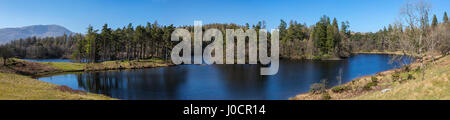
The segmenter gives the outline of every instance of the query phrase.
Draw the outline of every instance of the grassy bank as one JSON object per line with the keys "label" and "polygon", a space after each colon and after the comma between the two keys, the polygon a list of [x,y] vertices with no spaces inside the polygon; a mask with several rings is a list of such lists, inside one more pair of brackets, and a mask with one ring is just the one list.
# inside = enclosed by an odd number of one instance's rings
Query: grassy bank
{"label": "grassy bank", "polygon": [[[416,63],[397,69],[381,72],[373,76],[367,76],[355,79],[348,83],[328,89],[317,91],[312,91],[308,93],[298,95],[289,99],[296,100],[308,100],[331,99],[338,99],[336,100],[345,99],[368,100],[449,100],[450,98],[450,56],[443,57],[436,57],[434,63],[430,57],[424,59],[426,67],[424,69],[420,69],[420,63]],[[424,70],[425,75],[422,80],[422,71]]]}
{"label": "grassy bank", "polygon": [[143,68],[164,67],[174,65],[169,62],[166,62],[160,59],[133,60],[129,61],[108,61],[97,63],[75,63],[53,62],[32,62],[19,59],[12,59],[8,61],[7,60],[6,65],[0,65],[0,72],[7,73],[15,73],[30,76],[37,76],[53,74],[67,72],[93,71],[113,70],[124,69],[136,69]]}
{"label": "grassy bank", "polygon": [[6,73],[0,73],[0,99],[3,100],[112,100],[112,98],[102,95],[89,93],[81,91],[71,89],[64,86],[60,86],[45,82],[30,78],[31,77],[21,75]]}
{"label": "grassy bank", "polygon": [[61,86],[37,80],[30,77],[31,76],[36,76],[53,74],[66,72],[89,71],[111,70],[122,69],[131,69],[146,68],[170,66],[171,64],[167,63],[160,59],[156,59],[125,61],[109,61],[98,63],[70,63],[48,62],[33,62],[17,59],[9,59],[4,66],[3,63],[5,61],[0,60],[0,100],[59,100],[63,99],[76,100],[109,100],[113,98],[102,95],[89,93],[79,90],[73,90],[66,86]]}

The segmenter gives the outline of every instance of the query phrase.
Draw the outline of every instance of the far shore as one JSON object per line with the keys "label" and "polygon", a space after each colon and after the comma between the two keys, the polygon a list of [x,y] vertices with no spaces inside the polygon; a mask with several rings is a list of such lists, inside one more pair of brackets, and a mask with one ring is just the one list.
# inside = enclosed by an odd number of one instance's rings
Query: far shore
{"label": "far shore", "polygon": [[418,55],[413,55],[406,53],[405,53],[401,51],[359,51],[357,52],[352,52],[352,54],[379,54],[394,55],[405,55],[414,57],[418,57]]}
{"label": "far shore", "polygon": [[136,69],[148,68],[163,67],[174,66],[171,62],[164,61],[160,59],[147,59],[141,60],[119,61],[108,61],[96,63],[80,63],[58,62],[33,62],[20,59],[11,59],[8,64],[9,72],[30,76],[44,76],[61,73],[74,72],[102,71],[113,70]]}

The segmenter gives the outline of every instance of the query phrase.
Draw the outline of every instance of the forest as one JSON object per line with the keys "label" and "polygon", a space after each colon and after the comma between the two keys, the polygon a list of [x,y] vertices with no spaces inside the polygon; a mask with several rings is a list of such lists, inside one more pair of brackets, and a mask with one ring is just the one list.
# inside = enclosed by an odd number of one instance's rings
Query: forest
{"label": "forest", "polygon": [[[429,53],[434,53],[447,54],[450,50],[450,25],[446,11],[440,20],[434,14],[431,21],[428,19],[431,7],[424,4],[409,4],[411,9],[402,10],[401,15],[402,21],[397,21],[374,33],[370,32],[366,33],[355,32],[350,30],[350,24],[347,20],[339,22],[336,18],[331,19],[327,15],[322,16],[318,22],[310,26],[292,20],[288,23],[281,19],[278,28],[280,32],[280,54],[281,58],[298,59],[336,59],[349,57],[352,53],[366,51],[400,51],[406,54],[412,54],[423,55]],[[91,26],[87,26],[87,32],[83,34],[73,34],[56,37],[39,38],[33,37],[16,40],[0,46],[0,56],[3,58],[68,58],[84,62],[96,62],[114,60],[133,60],[140,59],[159,58],[165,60],[169,60],[171,50],[176,43],[170,40],[171,33],[177,28],[184,28],[193,32],[193,26],[188,26],[160,25],[156,20],[153,24],[149,22],[145,25],[138,25],[134,27],[131,23],[121,28],[113,29],[106,24],[99,30],[95,29]],[[266,25],[265,21],[260,21],[255,25],[220,24],[220,23],[203,25],[203,30],[210,28],[215,28],[225,32],[226,29],[241,29],[246,30],[251,28],[257,31],[261,29],[266,29]]]}

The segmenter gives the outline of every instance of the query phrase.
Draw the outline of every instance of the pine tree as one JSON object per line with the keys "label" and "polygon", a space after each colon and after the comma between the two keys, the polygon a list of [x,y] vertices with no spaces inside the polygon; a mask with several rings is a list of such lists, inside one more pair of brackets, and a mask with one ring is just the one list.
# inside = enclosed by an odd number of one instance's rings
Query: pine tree
{"label": "pine tree", "polygon": [[85,53],[85,44],[86,46],[85,40],[84,40],[82,35],[80,34],[78,34],[74,36],[77,42],[76,44],[76,48],[73,54],[72,53],[73,58],[77,59],[75,60],[80,60],[84,59]]}
{"label": "pine tree", "polygon": [[443,23],[448,23],[448,19],[447,12],[445,12],[444,15],[443,19]]}
{"label": "pine tree", "polygon": [[432,26],[433,30],[436,26],[437,28],[438,22],[436,15],[433,15]]}
{"label": "pine tree", "polygon": [[350,37],[350,35],[349,26],[350,28],[349,23],[348,21],[345,22],[341,22],[341,31],[340,29],[341,33],[342,33],[346,36],[349,37]]}
{"label": "pine tree", "polygon": [[132,56],[132,43],[134,36],[134,29],[132,23],[129,23],[129,24],[125,31],[126,35],[125,39],[126,47],[126,54],[127,60],[131,60],[130,59]]}
{"label": "pine tree", "polygon": [[323,16],[322,16],[319,22],[318,21],[314,27],[312,35],[314,44],[315,47],[320,49],[320,52],[324,53],[328,53],[327,42],[327,28],[330,23],[329,22],[329,17],[325,15]]}
{"label": "pine tree", "polygon": [[324,52],[328,54],[330,54],[332,51],[334,47],[335,38],[334,29],[333,25],[329,24],[327,25],[326,34],[325,50],[326,49]]}
{"label": "pine tree", "polygon": [[332,25],[335,29],[339,30],[338,25],[337,19],[335,18],[334,17]]}
{"label": "pine tree", "polygon": [[153,24],[152,29],[153,27],[152,32],[152,57],[157,56],[158,56],[158,48],[160,44],[159,43],[161,39],[161,29],[160,29],[157,21],[156,20]]}
{"label": "pine tree", "polygon": [[106,24],[104,24],[104,25],[101,32],[100,36],[101,38],[101,42],[102,44],[100,48],[102,48],[98,51],[101,51],[102,55],[100,56],[102,56],[102,60],[106,60],[105,59],[110,57],[109,53],[110,53],[111,49],[110,51],[111,36],[112,37],[111,29],[107,27],[109,26]]}
{"label": "pine tree", "polygon": [[283,20],[281,18],[280,23],[280,24],[278,28],[280,32],[279,34],[280,36],[280,38],[283,42],[285,40],[286,34],[287,30],[286,32],[287,27],[287,23]]}
{"label": "pine tree", "polygon": [[333,27],[332,31],[334,36],[333,35],[334,39],[333,44],[334,46],[332,47],[338,47],[338,46],[340,42],[340,41],[339,26],[337,21],[335,17],[333,20],[332,27]]}
{"label": "pine tree", "polygon": [[98,54],[97,53],[96,43],[98,39],[97,38],[97,34],[98,30],[94,30],[92,26],[90,25],[89,25],[87,33],[85,38],[86,42],[85,49],[87,50],[85,50],[86,52],[84,53],[87,53],[89,58],[89,62],[96,62],[98,58],[97,57]]}

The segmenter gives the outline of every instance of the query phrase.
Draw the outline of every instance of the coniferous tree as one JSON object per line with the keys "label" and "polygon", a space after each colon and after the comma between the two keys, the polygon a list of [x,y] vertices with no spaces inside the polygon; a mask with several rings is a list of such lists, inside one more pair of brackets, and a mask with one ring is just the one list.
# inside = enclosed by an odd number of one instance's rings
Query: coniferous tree
{"label": "coniferous tree", "polygon": [[101,54],[102,58],[102,61],[105,60],[111,56],[109,54],[111,50],[110,44],[112,40],[111,41],[112,37],[112,32],[110,28],[109,29],[107,24],[104,24],[104,25],[100,34],[101,43],[102,43],[101,47],[98,48],[102,48],[98,51],[101,51],[102,55]]}
{"label": "coniferous tree", "polygon": [[316,23],[315,27],[313,29],[312,39],[316,48],[319,48],[321,53],[328,53],[327,42],[327,29],[329,24],[329,17],[324,15],[320,20],[320,21]]}
{"label": "coniferous tree", "polygon": [[280,32],[279,35],[281,40],[283,41],[286,39],[284,39],[286,34],[287,24],[284,20],[280,20],[280,24],[278,28]]}
{"label": "coniferous tree", "polygon": [[445,12],[444,15],[443,19],[443,23],[448,23],[448,19],[447,12]]}
{"label": "coniferous tree", "polygon": [[438,22],[436,15],[433,15],[432,26],[433,30],[436,26],[437,28]]}
{"label": "coniferous tree", "polygon": [[96,47],[98,46],[96,44],[98,40],[97,36],[98,36],[97,34],[98,30],[94,30],[92,26],[90,25],[89,24],[88,30],[86,36],[86,44],[85,46],[86,50],[85,50],[88,55],[88,58],[90,62],[96,62],[98,58],[98,52]]}

